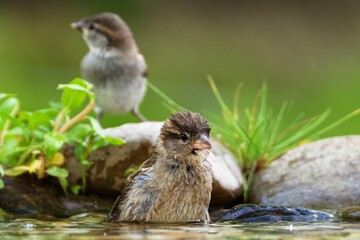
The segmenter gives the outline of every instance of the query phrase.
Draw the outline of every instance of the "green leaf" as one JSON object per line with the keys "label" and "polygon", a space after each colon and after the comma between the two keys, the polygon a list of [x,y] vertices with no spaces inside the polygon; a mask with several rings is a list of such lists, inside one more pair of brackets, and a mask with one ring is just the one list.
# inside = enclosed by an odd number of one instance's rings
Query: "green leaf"
{"label": "green leaf", "polygon": [[98,142],[93,145],[91,149],[92,150],[94,150],[100,147],[104,146],[108,144],[117,145],[121,145],[125,143],[125,140],[109,136],[105,136],[103,132],[103,130],[97,119],[93,117],[89,116],[86,117],[89,119],[89,120],[92,127],[97,135],[105,141],[98,140]]}
{"label": "green leaf", "polygon": [[8,98],[0,105],[0,109],[3,111],[8,112],[6,113],[11,113],[13,109],[19,106],[19,100],[16,98],[10,97],[12,98]]}
{"label": "green leaf", "polygon": [[64,142],[64,136],[56,132],[50,132],[44,135],[44,151],[47,158],[47,159],[51,159],[53,158],[55,153],[59,151],[62,146]]}
{"label": "green leaf", "polygon": [[22,125],[20,121],[19,121],[8,113],[8,112],[1,110],[0,111],[0,118],[5,118],[3,119],[8,120],[13,124],[17,126],[23,127],[22,126]]}
{"label": "green leaf", "polygon": [[92,144],[91,143],[90,150],[91,151],[93,151],[101,147],[105,146],[109,144],[109,142],[108,142],[103,138],[99,138],[99,139]]}
{"label": "green leaf", "polygon": [[59,112],[55,109],[48,108],[46,109],[42,109],[32,112],[21,112],[19,115],[19,120],[21,121],[25,121],[25,119],[28,123],[28,127],[31,129],[41,128],[46,127],[44,128],[51,129],[52,125],[51,121],[55,118],[58,113]]}
{"label": "green leaf", "polygon": [[80,123],[74,126],[66,132],[65,137],[67,142],[73,142],[82,143],[86,141],[87,136],[91,135],[93,131],[92,126],[91,128],[90,124],[82,123]]}
{"label": "green leaf", "polygon": [[66,169],[55,166],[52,166],[46,170],[46,173],[51,176],[56,177],[57,177],[62,188],[65,194],[67,195],[67,190],[68,182],[66,178],[67,178],[69,173],[68,172]]}
{"label": "green leaf", "polygon": [[49,101],[49,107],[52,109],[54,109],[58,111],[58,112],[61,111],[61,110],[64,106],[59,102]]}
{"label": "green leaf", "polygon": [[14,156],[8,156],[0,155],[1,161],[1,163],[5,166],[10,167],[14,167],[18,165],[18,158],[17,156],[13,157]]}
{"label": "green leaf", "polygon": [[15,127],[11,128],[6,134],[6,137],[15,138],[19,138],[23,136],[24,135],[23,128],[19,127]]}
{"label": "green leaf", "polygon": [[55,166],[52,166],[45,171],[45,172],[51,176],[52,176],[60,178],[67,178],[69,173],[68,172],[66,169]]}
{"label": "green leaf", "polygon": [[81,78],[77,78],[73,80],[68,84],[62,84],[58,85],[58,89],[63,89],[63,92],[61,98],[61,102],[64,106],[69,108],[70,109],[75,109],[81,106],[83,103],[86,97],[88,96],[91,100],[95,98],[95,97],[94,93],[89,90],[92,88],[92,85],[84,80],[80,79]]}
{"label": "green leaf", "polygon": [[4,183],[2,179],[0,177],[0,188],[1,190],[4,186]]}
{"label": "green leaf", "polygon": [[82,188],[82,186],[76,184],[72,186],[71,187],[71,192],[75,194],[75,195],[79,195],[79,193]]}
{"label": "green leaf", "polygon": [[107,136],[103,138],[110,144],[115,145],[121,145],[125,143],[126,143],[126,141],[122,139],[117,138],[109,136]]}
{"label": "green leaf", "polygon": [[75,155],[79,160],[80,158],[80,160],[85,158],[86,156],[86,152],[85,147],[81,144],[76,144],[75,147]]}
{"label": "green leaf", "polygon": [[59,181],[60,184],[66,196],[67,195],[68,195],[67,189],[68,185],[68,182],[66,178],[58,177]]}
{"label": "green leaf", "polygon": [[128,177],[129,176],[138,170],[139,170],[139,167],[141,166],[137,165],[135,166],[129,167],[124,173],[124,177]]}
{"label": "green leaf", "polygon": [[28,171],[28,169],[22,168],[16,167],[18,168],[14,168],[6,169],[5,171],[5,175],[7,176],[11,176],[15,177],[20,175]]}
{"label": "green leaf", "polygon": [[0,163],[0,178],[4,176],[4,172],[5,173],[2,165]]}
{"label": "green leaf", "polygon": [[14,94],[4,93],[0,93],[0,100],[1,100],[11,97],[16,97],[16,95]]}
{"label": "green leaf", "polygon": [[66,84],[60,84],[58,85],[58,89],[67,89],[80,92],[83,92],[89,95],[89,96],[93,96],[94,94],[94,93],[90,91],[91,90],[87,88],[87,86],[82,84],[82,82],[77,83],[77,79],[76,79],[71,82],[72,83]]}
{"label": "green leaf", "polygon": [[93,163],[89,161],[90,160],[84,159],[80,159],[80,162],[82,166],[89,166]]}
{"label": "green leaf", "polygon": [[96,118],[89,116],[86,117],[89,119],[90,123],[96,134],[100,136],[100,137],[104,137],[103,130],[100,124]]}
{"label": "green leaf", "polygon": [[56,165],[58,166],[62,165],[65,161],[64,156],[62,153],[58,152],[56,153],[55,153],[53,158],[52,159],[48,159],[48,166]]}
{"label": "green leaf", "polygon": [[[1,147],[2,153],[5,155],[9,155],[15,152],[17,152],[17,149],[16,149],[19,143],[19,140],[16,138],[7,136],[6,140]],[[2,161],[2,159],[0,159],[1,163]]]}

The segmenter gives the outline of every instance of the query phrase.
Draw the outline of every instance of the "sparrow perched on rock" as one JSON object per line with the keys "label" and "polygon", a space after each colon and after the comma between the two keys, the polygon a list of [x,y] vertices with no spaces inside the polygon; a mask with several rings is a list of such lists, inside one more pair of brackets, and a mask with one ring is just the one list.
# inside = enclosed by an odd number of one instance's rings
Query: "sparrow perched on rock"
{"label": "sparrow perched on rock", "polygon": [[132,174],[128,179],[130,183],[116,201],[108,217],[108,221],[121,222],[173,222],[178,222],[209,221],[208,208],[211,196],[213,172],[211,164],[207,158],[211,148],[209,137],[210,128],[206,119],[197,113],[187,112],[181,112],[172,115],[166,120],[161,129],[153,155],[146,161],[142,165],[139,170]]}
{"label": "sparrow perched on rock", "polygon": [[71,23],[71,27],[78,30],[82,33],[83,38],[89,48],[89,52],[82,58],[81,67],[82,76],[94,85],[94,92],[96,96],[98,117],[100,118],[104,112],[119,114],[131,112],[142,121],[146,119],[138,112],[138,106],[144,96],[146,89],[146,85],[147,67],[143,56],[139,51],[135,41],[129,28],[125,22],[117,15],[112,13],[102,13],[88,17],[76,22]]}

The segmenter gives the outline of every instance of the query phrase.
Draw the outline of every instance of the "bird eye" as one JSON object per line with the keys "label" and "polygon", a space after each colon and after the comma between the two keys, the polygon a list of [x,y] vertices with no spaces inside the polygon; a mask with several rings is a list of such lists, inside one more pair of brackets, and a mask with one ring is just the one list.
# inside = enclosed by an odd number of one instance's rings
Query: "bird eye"
{"label": "bird eye", "polygon": [[187,136],[185,133],[181,133],[179,136],[179,137],[183,142],[187,142],[185,141],[189,140],[188,134]]}
{"label": "bird eye", "polygon": [[208,137],[210,134],[211,128],[208,128],[207,131],[206,130]]}
{"label": "bird eye", "polygon": [[88,30],[95,30],[96,28],[95,24],[90,24],[88,28],[90,29]]}

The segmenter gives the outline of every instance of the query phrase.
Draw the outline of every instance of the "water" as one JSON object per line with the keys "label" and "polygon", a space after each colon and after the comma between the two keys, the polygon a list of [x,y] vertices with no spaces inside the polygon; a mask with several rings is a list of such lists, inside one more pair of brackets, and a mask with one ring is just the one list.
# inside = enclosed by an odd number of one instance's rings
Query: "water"
{"label": "water", "polygon": [[286,222],[264,223],[225,223],[197,224],[175,225],[141,224],[115,224],[103,222],[105,214],[82,214],[65,219],[57,219],[42,217],[42,219],[21,218],[0,221],[0,233],[1,239],[90,239],[195,239],[360,239],[360,222],[335,222],[297,223]]}

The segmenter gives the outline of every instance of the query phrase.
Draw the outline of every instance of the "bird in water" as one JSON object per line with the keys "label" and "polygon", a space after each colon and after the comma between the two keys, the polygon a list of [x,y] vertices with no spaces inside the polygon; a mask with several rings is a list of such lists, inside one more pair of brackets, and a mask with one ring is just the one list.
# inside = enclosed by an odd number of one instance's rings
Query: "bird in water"
{"label": "bird in water", "polygon": [[138,171],[129,176],[129,184],[115,202],[108,216],[108,221],[117,222],[144,222],[179,223],[199,221],[209,222],[208,209],[211,195],[213,174],[211,163],[209,162],[208,157],[211,147],[209,140],[210,127],[206,119],[198,113],[186,112],[175,113],[169,117],[162,126],[153,155],[141,165]]}
{"label": "bird in water", "polygon": [[71,27],[80,31],[84,40],[89,48],[89,52],[84,56],[81,62],[81,70],[83,78],[94,85],[94,91],[96,98],[96,110],[99,120],[104,113],[121,114],[131,112],[142,121],[146,120],[144,116],[138,111],[138,106],[145,94],[146,90],[146,86],[147,66],[143,56],[139,51],[138,47],[128,26],[117,14],[107,12],[94,15],[75,22],[71,23]]}

